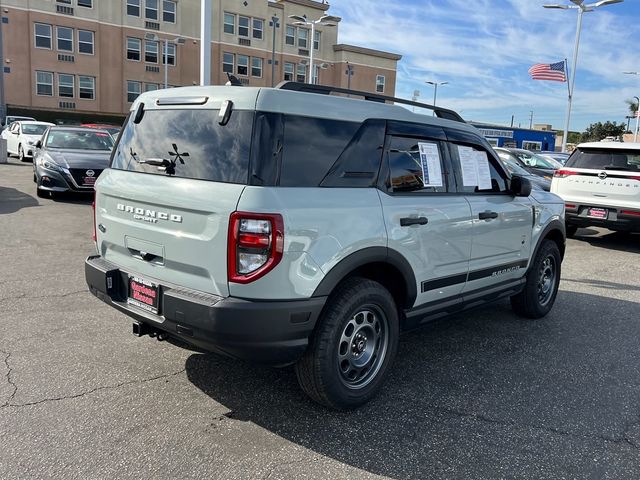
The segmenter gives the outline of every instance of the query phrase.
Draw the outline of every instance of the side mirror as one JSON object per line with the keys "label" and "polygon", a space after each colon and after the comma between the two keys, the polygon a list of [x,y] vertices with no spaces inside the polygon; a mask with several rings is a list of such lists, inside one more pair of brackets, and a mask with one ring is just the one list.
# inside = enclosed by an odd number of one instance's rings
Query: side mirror
{"label": "side mirror", "polygon": [[42,148],[42,144],[41,140],[38,140],[35,145],[35,146],[37,149],[41,149]]}
{"label": "side mirror", "polygon": [[527,178],[515,175],[514,175],[511,180],[510,190],[513,195],[523,197],[528,197],[531,193],[532,187],[530,182]]}

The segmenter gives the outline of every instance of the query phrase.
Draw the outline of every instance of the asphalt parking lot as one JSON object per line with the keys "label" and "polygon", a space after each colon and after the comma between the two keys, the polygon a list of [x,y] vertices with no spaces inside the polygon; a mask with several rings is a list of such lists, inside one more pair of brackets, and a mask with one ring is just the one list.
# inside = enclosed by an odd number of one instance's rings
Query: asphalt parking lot
{"label": "asphalt parking lot", "polygon": [[0,166],[0,478],[221,478],[395,478],[639,478],[640,469],[640,237],[584,228],[568,245],[560,292],[554,309],[544,320],[528,321],[516,317],[505,302],[435,323],[403,337],[393,372],[381,394],[368,405],[352,413],[334,413],[312,404],[299,390],[292,370],[264,368],[184,348],[178,344],[131,336],[131,320],[90,296],[84,281],[83,260],[92,251],[90,199],[74,196],[38,200],[32,180],[31,164],[13,160]]}

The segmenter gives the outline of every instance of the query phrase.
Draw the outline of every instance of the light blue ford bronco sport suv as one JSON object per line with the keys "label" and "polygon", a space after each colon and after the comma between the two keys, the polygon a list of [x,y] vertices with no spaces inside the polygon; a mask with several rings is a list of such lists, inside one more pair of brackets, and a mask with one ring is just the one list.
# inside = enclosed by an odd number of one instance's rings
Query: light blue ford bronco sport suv
{"label": "light blue ford bronco sport suv", "polygon": [[86,281],[95,296],[134,319],[134,334],[178,338],[205,349],[248,360],[279,366],[294,365],[301,387],[314,400],[331,408],[346,409],[364,404],[380,389],[397,352],[399,332],[437,318],[508,296],[516,313],[529,318],[546,316],[556,299],[565,245],[564,205],[557,195],[532,189],[527,179],[509,175],[485,139],[453,111],[430,106],[436,116],[419,115],[389,101],[412,103],[380,96],[337,89],[288,82],[274,88],[220,86],[179,88],[145,93],[136,100],[112,154],[111,166],[100,175],[95,188],[95,235],[97,254],[85,260]]}

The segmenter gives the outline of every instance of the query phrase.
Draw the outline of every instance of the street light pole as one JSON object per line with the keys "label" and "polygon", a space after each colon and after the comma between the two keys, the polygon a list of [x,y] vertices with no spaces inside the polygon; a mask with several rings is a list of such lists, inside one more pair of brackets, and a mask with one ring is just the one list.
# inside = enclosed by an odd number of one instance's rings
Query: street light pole
{"label": "street light pole", "polygon": [[[176,45],[185,43],[185,39],[181,37],[177,37],[171,40],[167,38],[161,40],[158,35],[154,33],[149,32],[144,34],[144,39],[160,43],[160,42],[164,42],[162,60],[164,64],[164,89],[168,88],[168,63],[169,43]],[[177,47],[173,54],[177,56]]]}
{"label": "street light pole", "polygon": [[311,38],[306,40],[310,42],[309,53],[309,74],[307,83],[313,83],[313,58],[315,35],[315,25],[321,25],[331,27],[335,27],[341,21],[340,17],[329,15],[325,15],[314,21],[307,20],[306,15],[301,16],[297,15],[289,15],[289,18],[297,21],[293,25],[300,26],[311,26]]}
{"label": "street light pole", "polygon": [[[448,81],[443,82],[429,81],[424,82],[426,83],[434,86],[433,106],[436,106],[437,96],[437,90],[439,85],[445,85],[449,83]],[[432,115],[435,116],[435,110]]]}
{"label": "street light pole", "polygon": [[164,40],[164,88],[167,89],[168,87],[168,40],[166,37]]}
{"label": "street light pole", "polygon": [[585,4],[583,0],[570,0],[574,5],[555,4],[543,5],[544,8],[555,9],[578,9],[578,15],[576,32],[571,73],[571,79],[568,98],[568,102],[563,139],[562,152],[566,152],[572,104],[575,83],[580,36],[582,24],[582,18],[584,13],[593,11],[599,7],[622,2],[625,0],[601,0],[595,3]]}
{"label": "street light pole", "polygon": [[276,41],[276,30],[279,26],[279,18],[275,15],[273,15],[271,20],[272,32],[273,30],[272,39],[272,48],[271,71],[271,86],[274,87],[275,85],[275,63]]}
{"label": "street light pole", "polygon": [[639,122],[640,116],[639,118],[640,110],[640,98],[636,96],[633,97],[638,101],[637,106],[637,107],[635,115],[636,117],[636,123],[634,137],[634,142],[637,142]]}

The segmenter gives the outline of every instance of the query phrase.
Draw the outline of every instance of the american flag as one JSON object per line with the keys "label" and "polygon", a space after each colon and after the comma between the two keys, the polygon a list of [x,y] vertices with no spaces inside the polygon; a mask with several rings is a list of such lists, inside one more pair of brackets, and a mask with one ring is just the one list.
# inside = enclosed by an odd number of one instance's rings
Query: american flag
{"label": "american flag", "polygon": [[533,80],[546,80],[562,82],[566,82],[567,80],[565,68],[565,61],[561,61],[553,64],[534,64],[528,71]]}

